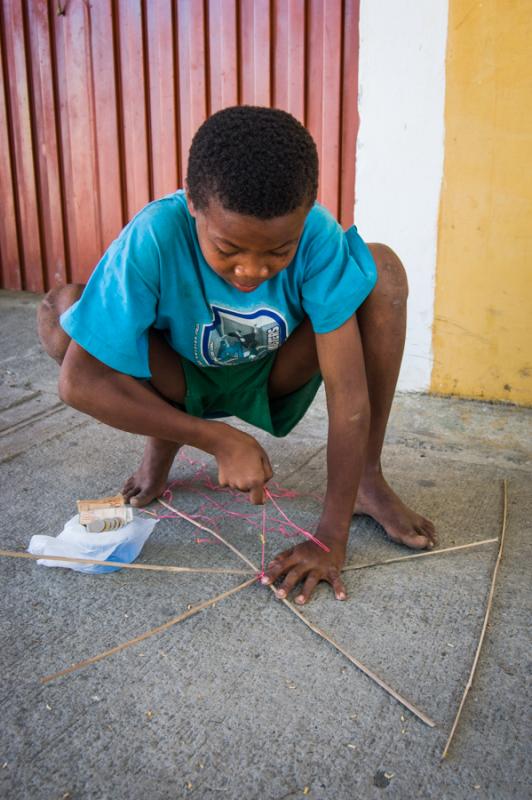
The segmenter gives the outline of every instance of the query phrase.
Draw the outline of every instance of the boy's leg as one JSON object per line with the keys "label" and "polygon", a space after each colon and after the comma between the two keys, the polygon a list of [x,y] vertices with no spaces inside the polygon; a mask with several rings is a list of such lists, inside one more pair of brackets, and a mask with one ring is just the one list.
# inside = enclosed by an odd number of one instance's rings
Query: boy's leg
{"label": "boy's leg", "polygon": [[[122,494],[132,505],[140,507],[148,504],[163,493],[167,485],[169,472],[180,446],[172,442],[147,436],[142,460],[138,468],[125,482],[122,488]],[[150,335],[150,346],[149,357],[152,374],[152,384],[163,397],[184,399],[186,388],[183,372],[176,363],[176,354],[157,331],[152,331]]]}
{"label": "boy's leg", "polygon": [[[137,506],[144,506],[160,495],[166,487],[168,475],[179,446],[173,442],[147,437],[143,457],[138,469],[125,482],[122,491],[126,500]],[[61,364],[71,339],[59,324],[59,316],[80,298],[84,288],[83,284],[71,284],[50,291],[43,300],[38,310],[38,333],[45,350],[57,363]],[[185,392],[184,378],[176,355],[161,337],[154,331],[150,341],[150,366],[154,377],[153,382],[155,389],[164,397],[183,399]]]}
{"label": "boy's leg", "polygon": [[393,540],[415,548],[431,547],[436,542],[435,529],[432,522],[406,506],[389,486],[383,476],[381,464],[381,454],[387,425],[401,364],[406,333],[406,310],[408,291],[407,277],[403,266],[396,254],[383,244],[369,245],[379,270],[379,281],[357,314],[363,345],[371,409],[371,419],[365,467],[360,484],[354,513],[368,514],[382,525]]}
{"label": "boy's leg", "polygon": [[[405,271],[399,259],[391,249],[382,244],[369,245],[376,263],[379,277],[376,287],[357,312],[364,353],[371,411],[371,418],[366,460],[354,511],[371,516],[382,525],[391,539],[417,549],[429,548],[435,541],[435,531],[432,523],[405,505],[386,482],[381,469],[381,454],[387,424],[400,368],[406,332],[406,304],[408,289]],[[314,336],[308,319],[280,350],[270,380],[270,392],[272,396],[281,396],[295,390],[316,373],[318,366]]]}

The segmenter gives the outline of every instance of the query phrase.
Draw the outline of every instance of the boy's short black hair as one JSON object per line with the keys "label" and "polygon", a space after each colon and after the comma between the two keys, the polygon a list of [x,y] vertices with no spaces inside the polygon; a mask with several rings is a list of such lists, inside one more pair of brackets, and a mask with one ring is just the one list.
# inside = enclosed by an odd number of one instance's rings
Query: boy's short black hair
{"label": "boy's short black hair", "polygon": [[255,106],[234,106],[217,112],[203,123],[194,136],[189,153],[187,183],[189,196],[196,209],[205,210],[211,198],[217,199],[225,209],[262,219],[269,219],[285,215],[305,204],[310,207],[316,199],[318,180],[318,158],[316,146],[309,132],[290,114],[282,110]]}

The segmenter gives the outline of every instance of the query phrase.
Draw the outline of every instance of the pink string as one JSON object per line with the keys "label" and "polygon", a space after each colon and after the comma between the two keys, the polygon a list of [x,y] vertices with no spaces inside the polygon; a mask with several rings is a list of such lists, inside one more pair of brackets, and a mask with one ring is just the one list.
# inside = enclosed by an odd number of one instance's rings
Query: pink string
{"label": "pink string", "polygon": [[[265,559],[266,539],[267,533],[279,533],[287,538],[293,538],[301,534],[328,553],[330,549],[312,534],[292,521],[278,504],[277,500],[290,500],[303,497],[309,497],[321,502],[322,498],[315,494],[304,494],[281,486],[275,482],[270,482],[269,487],[264,488],[266,499],[269,499],[280,517],[268,515],[266,502],[263,505],[260,517],[255,513],[249,511],[249,500],[246,493],[216,484],[208,472],[208,463],[196,460],[180,453],[179,459],[193,467],[195,471],[191,481],[173,480],[162,495],[169,503],[173,502],[173,489],[182,488],[195,493],[202,500],[195,514],[188,515],[191,520],[201,521],[218,533],[220,522],[225,515],[242,519],[253,528],[257,528],[261,545],[261,570],[258,577],[265,575]],[[160,514],[142,509],[147,513],[159,519],[177,519],[178,514]],[[246,505],[247,513],[239,512],[229,509],[223,500],[242,506]],[[199,544],[216,543],[214,538],[196,537],[195,541]],[[218,500],[213,497],[213,493],[217,493]]]}
{"label": "pink string", "polygon": [[258,578],[261,579],[265,574],[265,556],[266,534],[266,504],[264,503],[262,507],[262,520],[261,543],[261,569]]}
{"label": "pink string", "polygon": [[271,500],[275,507],[286,521],[291,526],[311,541],[312,541],[326,552],[330,552],[330,548],[310,533],[297,525],[291,520],[288,517],[276,502],[266,486],[265,489],[265,494]]}

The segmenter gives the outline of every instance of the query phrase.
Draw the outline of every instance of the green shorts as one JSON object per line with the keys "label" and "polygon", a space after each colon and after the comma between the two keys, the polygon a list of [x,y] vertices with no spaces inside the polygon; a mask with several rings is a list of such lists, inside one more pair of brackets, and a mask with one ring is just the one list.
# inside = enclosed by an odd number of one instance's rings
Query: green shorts
{"label": "green shorts", "polygon": [[302,418],[311,404],[323,378],[318,374],[296,391],[280,398],[272,399],[268,396],[268,388],[269,376],[277,353],[273,353],[252,363],[214,367],[201,367],[180,356],[187,387],[184,408],[188,414],[202,418],[217,418],[229,416],[235,416],[278,437],[286,436]]}

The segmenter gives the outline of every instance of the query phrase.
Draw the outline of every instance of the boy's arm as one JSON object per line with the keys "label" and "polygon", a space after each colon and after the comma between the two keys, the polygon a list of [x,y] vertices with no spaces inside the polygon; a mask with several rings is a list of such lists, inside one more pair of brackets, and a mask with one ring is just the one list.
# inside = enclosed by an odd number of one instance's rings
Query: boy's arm
{"label": "boy's arm", "polygon": [[252,502],[263,503],[263,486],[272,476],[271,466],[266,453],[253,437],[222,422],[205,420],[191,416],[175,408],[150,389],[147,384],[107,366],[84,350],[74,341],[70,341],[61,369],[59,383],[59,395],[65,403],[115,428],[129,432],[194,446],[214,455],[218,464],[220,484],[245,491],[249,491]]}
{"label": "boy's arm", "polygon": [[311,542],[305,542],[279,555],[267,571],[265,582],[271,582],[284,575],[278,594],[283,598],[298,583],[303,582],[303,590],[297,598],[298,602],[307,602],[318,581],[325,580],[331,584],[338,599],[345,599],[346,593],[340,575],[344,561],[348,534],[359,482],[364,464],[370,416],[370,411],[362,345],[355,315],[338,329],[329,333],[316,335],[318,357],[326,391],[329,422],[327,452],[327,488],[323,509],[316,536],[331,549],[328,554]]}
{"label": "boy's arm", "polygon": [[356,315],[337,330],[316,336],[318,357],[326,391],[328,415],[327,472],[327,487],[322,516],[318,527],[325,535],[347,539],[359,483],[364,465],[370,417],[370,409],[363,351]]}

